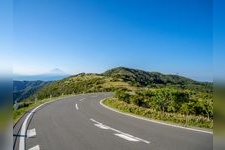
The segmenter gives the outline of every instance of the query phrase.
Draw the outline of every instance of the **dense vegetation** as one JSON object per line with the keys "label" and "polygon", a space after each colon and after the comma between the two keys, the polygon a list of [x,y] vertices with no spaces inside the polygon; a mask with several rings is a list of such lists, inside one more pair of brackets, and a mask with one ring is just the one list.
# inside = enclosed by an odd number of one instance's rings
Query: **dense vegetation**
{"label": "dense vegetation", "polygon": [[[86,74],[82,73],[77,75],[66,78],[62,80],[53,82],[47,86],[46,86],[42,88],[37,92],[34,94],[40,99],[47,98],[51,95],[52,97],[56,97],[62,95],[77,94],[82,93],[99,92],[103,92],[114,91],[118,89],[135,90],[135,87],[131,86],[127,83],[126,82],[122,82],[122,80],[116,80],[118,81],[113,80],[113,78],[104,76],[99,74]],[[32,99],[35,97],[31,97]]]}
{"label": "dense vegetation", "polygon": [[119,100],[116,98],[111,98],[103,101],[104,104],[111,107],[115,108],[119,110],[127,113],[131,113],[137,115],[148,118],[153,119],[165,121],[170,123],[174,123],[179,124],[185,126],[192,126],[206,128],[213,128],[213,120],[209,120],[205,117],[201,116],[190,115],[186,116],[184,114],[178,113],[171,113],[158,111],[154,111],[153,109],[148,108],[140,107],[136,105],[131,103],[129,104],[121,100]]}
{"label": "dense vegetation", "polygon": [[212,93],[212,83],[204,82],[199,82],[183,77],[176,75],[164,75],[160,73],[152,72],[147,72],[140,70],[126,68],[122,67],[118,67],[107,71],[102,74],[90,74],[92,73],[87,74],[83,73],[73,76],[57,81],[55,81],[42,88],[27,100],[33,100],[36,95],[39,99],[48,98],[49,96],[56,97],[62,95],[81,93],[94,92],[115,91],[120,89],[128,91],[136,91],[140,89],[151,88],[159,89],[165,87],[177,89],[188,89],[197,92]]}
{"label": "dense vegetation", "polygon": [[204,93],[199,93],[197,94],[193,92],[185,90],[185,91],[181,90],[177,90],[173,89],[164,88],[162,89],[154,89],[137,91],[135,94],[130,94],[126,92],[121,90],[116,92],[115,97],[129,104],[131,103],[140,107],[146,108],[150,108],[154,111],[158,111],[172,113],[180,113],[186,115],[191,115],[202,116],[207,117],[208,120],[213,119],[213,103],[212,94]]}
{"label": "dense vegetation", "polygon": [[208,92],[212,92],[213,88],[212,87],[212,83],[206,82],[200,82],[184,77],[176,75],[165,75],[161,73],[155,72],[147,72],[142,70],[126,68],[124,67],[119,67],[106,71],[103,75],[111,77],[115,80],[119,79],[132,85],[139,87],[157,88],[161,88],[166,86],[169,87],[183,89],[188,89],[197,91]]}
{"label": "dense vegetation", "polygon": [[47,102],[54,100],[49,98],[47,99],[43,99],[36,102],[38,103],[30,102],[24,102],[20,103],[19,107],[17,108],[19,109],[13,110],[13,122],[16,123],[25,113],[39,105],[44,103]]}
{"label": "dense vegetation", "polygon": [[[164,115],[174,116],[181,115],[177,118],[183,118],[179,121],[174,121],[178,123],[184,121],[188,124],[191,122],[189,116],[193,116],[191,120],[197,125],[195,116],[198,116],[197,120],[204,120],[200,126],[212,128],[213,113],[212,108],[213,102],[212,97],[213,87],[212,83],[206,82],[200,82],[189,79],[188,78],[176,75],[166,75],[155,72],[148,72],[140,70],[121,67],[119,67],[107,71],[101,74],[87,74],[83,73],[68,77],[58,81],[55,81],[44,86],[24,101],[27,103],[33,102],[36,96],[39,100],[51,97],[56,97],[64,95],[93,92],[102,92],[109,91],[116,92],[116,100],[110,101],[111,105],[118,104],[118,99],[120,105],[128,107],[132,105],[132,108],[136,108],[146,110],[151,110],[152,114],[157,114],[163,118],[167,116]],[[158,119],[154,115],[151,117]]]}
{"label": "dense vegetation", "polygon": [[[108,104],[122,110],[126,110],[126,112],[136,113],[136,114],[151,117],[151,118],[180,123],[187,125],[192,125],[202,127],[212,128],[213,124],[213,103],[212,94],[206,93],[198,93],[192,92],[188,90],[181,90],[165,88],[157,89],[141,90],[134,93],[130,93],[125,91],[120,90],[116,92],[114,100],[108,100]],[[117,104],[123,105],[124,107],[118,106]],[[137,108],[139,109],[138,114],[136,110]],[[118,101],[123,101],[121,102]]]}

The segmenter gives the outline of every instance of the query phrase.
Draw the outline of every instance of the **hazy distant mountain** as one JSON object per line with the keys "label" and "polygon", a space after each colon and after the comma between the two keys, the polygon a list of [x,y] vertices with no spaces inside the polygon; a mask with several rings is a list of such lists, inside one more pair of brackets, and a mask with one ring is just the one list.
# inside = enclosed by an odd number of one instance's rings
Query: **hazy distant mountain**
{"label": "hazy distant mountain", "polygon": [[69,76],[70,75],[57,68],[55,69],[54,69],[47,73],[35,75],[22,75],[14,74],[13,76],[13,80],[22,81],[34,81],[38,80],[45,81],[50,81],[59,80]]}
{"label": "hazy distant mountain", "polygon": [[48,73],[50,74],[59,75],[63,75],[67,74],[58,68],[56,68],[52,70]]}

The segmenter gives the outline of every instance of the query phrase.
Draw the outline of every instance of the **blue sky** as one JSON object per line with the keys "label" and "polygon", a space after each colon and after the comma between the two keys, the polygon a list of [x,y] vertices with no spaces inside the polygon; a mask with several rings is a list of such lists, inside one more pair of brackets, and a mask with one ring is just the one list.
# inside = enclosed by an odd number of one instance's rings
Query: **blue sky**
{"label": "blue sky", "polygon": [[77,0],[16,0],[13,4],[13,65],[14,73],[25,74],[33,74],[46,72],[55,68],[59,68],[68,73],[74,74],[81,72],[102,72],[110,68],[120,66],[142,69],[148,71],[156,71],[168,74],[180,74],[197,80],[208,81],[212,81],[213,75],[213,12],[212,1],[208,0],[156,0],[87,0],[83,1]]}

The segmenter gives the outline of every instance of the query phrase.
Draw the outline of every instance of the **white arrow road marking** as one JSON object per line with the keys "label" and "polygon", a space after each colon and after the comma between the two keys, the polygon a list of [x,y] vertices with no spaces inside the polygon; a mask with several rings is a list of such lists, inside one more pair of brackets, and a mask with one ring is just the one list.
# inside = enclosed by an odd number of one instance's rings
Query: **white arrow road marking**
{"label": "white arrow road marking", "polygon": [[79,109],[77,103],[75,106],[77,110]]}
{"label": "white arrow road marking", "polygon": [[40,149],[39,145],[36,145],[36,146],[29,149],[27,150],[40,150]]}
{"label": "white arrow road marking", "polygon": [[136,139],[126,135],[122,134],[113,134],[120,137],[129,141],[137,142],[140,141]]}
{"label": "white arrow road marking", "polygon": [[129,141],[133,141],[137,142],[141,141],[147,144],[150,144],[150,141],[145,140],[131,135],[118,130],[103,124],[91,118],[90,120],[95,123],[94,125],[102,129],[106,129],[106,130],[108,129],[118,133],[114,134],[115,135],[120,137]]}
{"label": "white arrow road marking", "polygon": [[36,136],[36,132],[35,128],[27,131],[27,137],[30,138]]}
{"label": "white arrow road marking", "polygon": [[83,98],[78,101],[82,101],[86,98]]}
{"label": "white arrow road marking", "polygon": [[101,124],[93,124],[96,126],[102,129],[111,129],[109,127]]}
{"label": "white arrow road marking", "polygon": [[91,118],[90,120],[96,123],[100,124],[101,123]]}

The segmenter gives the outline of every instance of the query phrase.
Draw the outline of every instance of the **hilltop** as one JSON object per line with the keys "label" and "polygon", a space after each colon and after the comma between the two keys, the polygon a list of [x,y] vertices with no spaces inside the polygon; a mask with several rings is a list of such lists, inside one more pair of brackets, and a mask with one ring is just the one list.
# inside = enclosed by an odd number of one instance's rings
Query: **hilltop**
{"label": "hilltop", "polygon": [[124,67],[118,67],[116,68],[110,69],[103,73],[103,75],[111,77],[115,79],[121,79],[125,82],[127,82],[131,85],[133,85],[139,87],[150,87],[148,88],[155,87],[160,87],[169,86],[181,88],[186,89],[198,90],[204,91],[208,91],[212,92],[212,83],[210,82],[202,82],[193,80],[189,78],[177,75],[166,75],[159,72],[149,72],[137,69],[133,69]]}
{"label": "hilltop", "polygon": [[160,88],[165,87],[192,90],[196,92],[203,92],[212,93],[212,83],[208,82],[201,82],[190,79],[189,78],[177,75],[167,75],[157,72],[149,72],[142,70],[123,67],[118,67],[106,71],[100,74],[92,73],[81,73],[76,75],[70,76],[61,80],[55,81],[39,89],[36,94],[37,94],[39,98],[45,98],[50,96],[50,95],[54,96],[58,96],[64,94],[83,93],[92,92],[115,91],[119,89],[130,91],[136,91],[145,88]]}
{"label": "hilltop", "polygon": [[119,67],[111,69],[103,73],[103,75],[110,76],[116,78],[120,78],[126,81],[132,82],[133,84],[138,83],[140,87],[141,86],[146,86],[152,84],[197,84],[198,82],[188,78],[176,75],[165,75],[161,73],[157,72],[149,72],[137,69],[134,69],[122,67]]}

